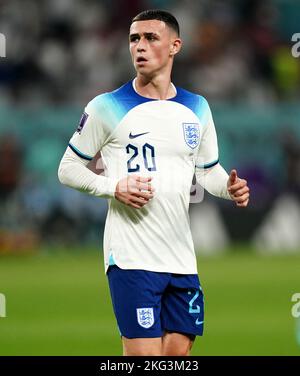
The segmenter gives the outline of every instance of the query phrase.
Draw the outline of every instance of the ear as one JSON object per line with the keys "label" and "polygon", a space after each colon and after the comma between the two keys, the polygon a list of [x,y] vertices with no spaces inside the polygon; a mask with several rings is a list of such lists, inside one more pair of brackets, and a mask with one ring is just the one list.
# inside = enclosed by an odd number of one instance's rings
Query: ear
{"label": "ear", "polygon": [[181,49],[182,45],[182,40],[179,38],[177,38],[173,40],[171,45],[170,54],[172,56],[176,55]]}

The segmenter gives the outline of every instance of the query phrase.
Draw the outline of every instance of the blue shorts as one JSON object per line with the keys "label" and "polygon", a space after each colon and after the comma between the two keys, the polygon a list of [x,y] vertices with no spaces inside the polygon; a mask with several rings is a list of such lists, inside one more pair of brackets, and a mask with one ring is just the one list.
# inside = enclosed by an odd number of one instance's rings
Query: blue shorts
{"label": "blue shorts", "polygon": [[130,270],[120,269],[116,264],[110,267],[107,273],[114,312],[116,317],[119,329],[121,335],[128,338],[147,338],[160,337],[166,332],[173,332],[182,333],[189,336],[193,339],[195,335],[203,335],[204,305],[204,299],[199,279],[197,274],[188,275],[146,271],[144,270]]}

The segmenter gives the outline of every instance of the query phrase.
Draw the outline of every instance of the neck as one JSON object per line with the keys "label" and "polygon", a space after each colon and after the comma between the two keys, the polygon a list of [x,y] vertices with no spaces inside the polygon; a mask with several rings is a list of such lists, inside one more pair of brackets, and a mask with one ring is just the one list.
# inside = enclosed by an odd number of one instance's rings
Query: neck
{"label": "neck", "polygon": [[135,88],[138,93],[139,94],[147,98],[163,100],[171,98],[176,95],[176,91],[175,87],[171,84],[171,80],[170,76],[165,75],[160,77],[150,78],[140,74],[138,74],[135,83]]}

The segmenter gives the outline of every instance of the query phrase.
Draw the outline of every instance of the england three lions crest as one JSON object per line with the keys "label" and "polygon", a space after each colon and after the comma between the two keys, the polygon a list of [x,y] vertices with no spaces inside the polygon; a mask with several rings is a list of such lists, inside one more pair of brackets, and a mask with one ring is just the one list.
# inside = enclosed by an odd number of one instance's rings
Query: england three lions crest
{"label": "england three lions crest", "polygon": [[140,326],[147,329],[148,328],[150,328],[154,323],[154,317],[153,308],[137,308],[137,319]]}
{"label": "england three lions crest", "polygon": [[200,135],[199,124],[197,123],[185,123],[181,124],[183,125],[184,138],[186,143],[189,147],[193,149],[197,147],[199,144],[200,139]]}

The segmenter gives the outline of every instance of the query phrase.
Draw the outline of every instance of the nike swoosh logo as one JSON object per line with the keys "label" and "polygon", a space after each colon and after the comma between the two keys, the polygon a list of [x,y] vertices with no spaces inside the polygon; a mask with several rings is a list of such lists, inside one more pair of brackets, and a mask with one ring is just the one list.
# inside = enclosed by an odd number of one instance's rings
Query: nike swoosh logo
{"label": "nike swoosh logo", "polygon": [[203,324],[203,321],[198,321],[198,317],[195,322],[196,326],[197,325]]}
{"label": "nike swoosh logo", "polygon": [[193,196],[195,196],[197,191],[196,192],[196,188],[192,191],[190,191],[190,195]]}
{"label": "nike swoosh logo", "polygon": [[130,131],[129,138],[132,139],[133,139],[149,133],[151,132],[146,132],[133,135]]}

